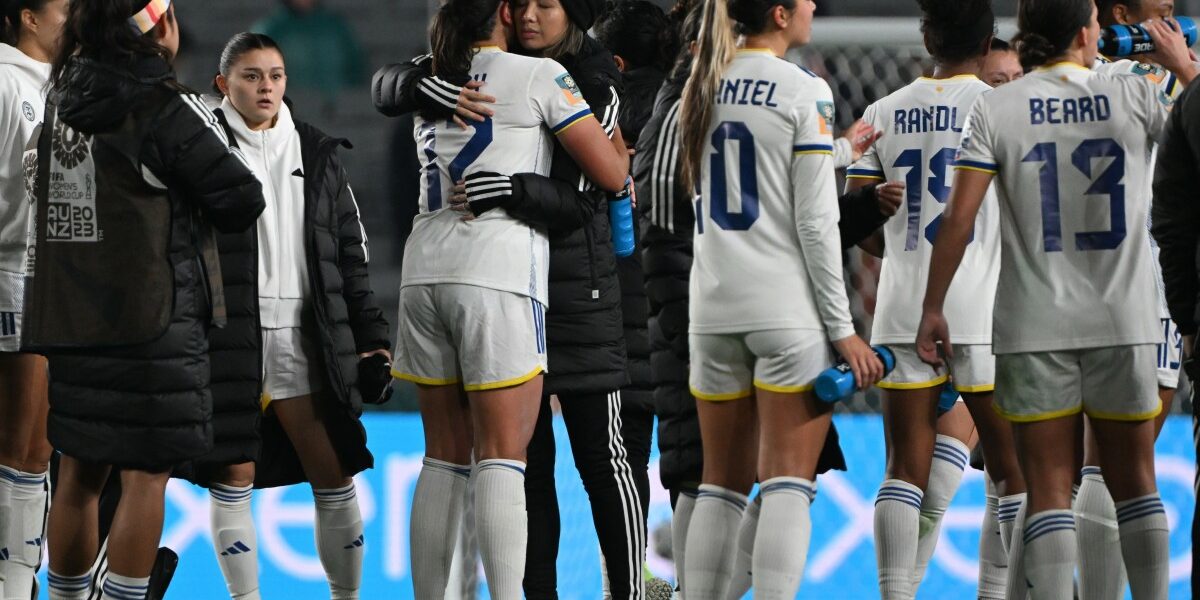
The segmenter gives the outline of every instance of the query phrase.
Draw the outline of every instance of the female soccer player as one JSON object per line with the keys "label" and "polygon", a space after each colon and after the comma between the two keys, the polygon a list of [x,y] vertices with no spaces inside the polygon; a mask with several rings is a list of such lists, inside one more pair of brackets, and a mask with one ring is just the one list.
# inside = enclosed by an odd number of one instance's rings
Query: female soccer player
{"label": "female soccer player", "polygon": [[67,0],[8,0],[0,4],[4,44],[0,45],[0,105],[5,108],[0,124],[0,272],[0,598],[30,596],[36,567],[40,564],[48,499],[47,473],[52,450],[46,438],[47,399],[46,360],[38,355],[18,352],[25,275],[32,215],[29,195],[33,181],[25,160],[34,160],[29,144],[43,117],[45,87],[67,12]]}
{"label": "female soccer player", "polygon": [[[233,143],[242,151],[263,186],[268,206],[252,230],[219,238],[230,326],[212,332],[214,395],[214,452],[199,461],[207,469],[218,468],[210,483],[212,539],[232,598],[258,599],[257,540],[250,509],[252,488],[310,481],[316,503],[316,548],[329,583],[331,598],[357,598],[363,553],[362,524],[352,476],[373,463],[357,418],[362,404],[356,386],[359,360],[375,354],[388,355],[388,325],[374,300],[367,273],[367,243],[357,205],[336,151],[341,142],[296,119],[284,101],[287,79],[284,56],[271,37],[243,32],[230,39],[222,52],[215,86],[224,98],[218,111],[228,124]],[[256,425],[270,431],[259,437]]]}
{"label": "female soccer player", "polygon": [[504,51],[513,23],[506,3],[495,0],[452,0],[437,13],[432,30],[434,76],[447,81],[478,80],[497,99],[492,116],[463,129],[444,121],[417,120],[425,167],[422,208],[406,246],[395,375],[417,382],[426,436],[426,465],[419,479],[412,516],[414,547],[414,582],[418,598],[443,595],[466,485],[462,470],[474,453],[479,465],[476,486],[476,526],[491,592],[497,598],[520,598],[526,547],[524,461],[539,409],[545,360],[544,308],[547,301],[547,235],[511,217],[505,209],[485,210],[470,220],[448,209],[453,184],[475,173],[495,173],[487,179],[469,178],[476,190],[473,204],[512,195],[511,173],[549,173],[554,134],[588,179],[606,191],[623,189],[629,162],[621,140],[609,141],[569,74],[555,60],[521,57]]}
{"label": "female soccer player", "polygon": [[[90,568],[97,553],[97,501],[111,468],[120,468],[122,495],[110,530],[107,575],[102,584],[104,599],[144,597],[163,525],[165,488],[172,466],[201,456],[212,448],[210,378],[206,329],[221,318],[220,306],[209,301],[221,293],[219,279],[206,276],[212,227],[235,232],[251,225],[263,209],[261,186],[240,155],[231,151],[214,115],[176,81],[170,64],[178,51],[179,27],[173,7],[165,0],[72,0],[51,77],[53,106],[48,107],[38,153],[37,256],[28,294],[24,341],[49,349],[50,389],[49,439],[63,455],[49,525],[51,599],[62,600],[87,597]],[[64,227],[63,204],[72,212],[69,227]],[[64,329],[64,314],[73,318]]]}
{"label": "female soccer player", "polygon": [[1146,78],[1091,72],[1099,32],[1095,4],[1089,0],[1028,0],[1018,10],[1021,64],[1036,71],[983,97],[976,103],[963,134],[952,195],[932,254],[928,287],[917,342],[922,360],[941,366],[938,343],[949,361],[957,355],[943,306],[990,183],[997,176],[1001,222],[1002,261],[995,307],[994,348],[997,358],[996,410],[1014,423],[1017,452],[1030,489],[1023,529],[1025,578],[1033,600],[1071,597],[1077,552],[1071,490],[1077,457],[1078,412],[1086,412],[1091,419],[1103,463],[1111,468],[1105,482],[1115,501],[1122,551],[1135,598],[1165,598],[1168,584],[1167,520],[1154,482],[1154,418],[1161,410],[1153,358],[1160,337],[1157,319],[1145,308],[1156,303],[1146,227],[1148,200],[1135,192],[1147,187],[1149,152],[1166,119],[1168,99]]}
{"label": "female soccer player", "polygon": [[[694,125],[681,129],[682,176],[686,189],[701,189],[690,294],[690,386],[697,399],[704,450],[703,477],[688,533],[684,595],[690,599],[723,598],[729,580],[738,524],[756,476],[761,480],[762,509],[752,559],[753,585],[757,596],[793,598],[800,585],[811,526],[808,518],[817,461],[831,417],[810,392],[813,378],[833,361],[830,341],[851,366],[859,386],[870,385],[882,377],[882,364],[854,333],[844,287],[839,236],[834,234],[838,213],[834,184],[831,89],[821,79],[781,59],[787,51],[810,41],[814,1],[736,0],[705,0],[693,71],[683,94],[680,122]],[[745,38],[742,50],[735,48],[734,21]]]}
{"label": "female soccer player", "polygon": [[959,484],[969,453],[965,440],[937,433],[937,402],[943,385],[952,385],[962,395],[979,430],[989,471],[1006,501],[1018,501],[1025,487],[1015,460],[1009,425],[992,410],[994,363],[991,348],[991,308],[999,266],[998,214],[990,191],[973,231],[963,268],[950,291],[946,306],[961,350],[948,370],[931,368],[921,361],[912,342],[917,330],[918,310],[933,240],[942,222],[941,212],[950,194],[949,171],[964,121],[976,99],[991,88],[977,77],[989,48],[995,21],[989,0],[954,2],[925,0],[922,27],[926,45],[936,64],[932,78],[921,78],[869,107],[864,115],[876,128],[888,132],[848,173],[851,189],[879,179],[907,177],[907,202],[899,217],[891,219],[883,228],[884,257],[871,342],[891,345],[898,366],[878,385],[884,389],[884,414],[888,446],[888,469],[876,501],[875,534],[881,596],[886,599],[913,597],[935,545],[940,521]]}
{"label": "female soccer player", "polygon": [[990,49],[984,59],[980,77],[984,82],[993,87],[997,87],[1020,78],[1024,75],[1016,50],[1005,40],[998,38],[993,38],[990,44]]}

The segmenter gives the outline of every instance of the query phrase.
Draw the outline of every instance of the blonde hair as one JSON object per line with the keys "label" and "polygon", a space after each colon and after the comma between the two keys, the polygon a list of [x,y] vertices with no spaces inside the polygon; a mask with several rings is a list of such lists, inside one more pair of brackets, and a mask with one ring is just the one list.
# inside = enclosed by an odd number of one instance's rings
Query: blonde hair
{"label": "blonde hair", "polygon": [[680,177],[686,190],[694,190],[699,179],[709,125],[713,117],[715,100],[721,77],[732,60],[736,50],[736,42],[726,0],[704,0],[700,8],[701,20],[695,55],[687,82],[682,95],[679,121],[682,159]]}

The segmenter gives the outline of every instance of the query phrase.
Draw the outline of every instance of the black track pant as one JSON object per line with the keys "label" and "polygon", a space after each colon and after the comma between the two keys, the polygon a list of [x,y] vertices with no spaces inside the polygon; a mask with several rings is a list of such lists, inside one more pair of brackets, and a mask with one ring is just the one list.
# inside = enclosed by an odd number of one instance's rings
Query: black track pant
{"label": "black track pant", "polygon": [[[639,457],[636,470],[628,455],[622,433],[620,392],[598,394],[559,396],[575,463],[589,497],[595,526],[607,569],[611,595],[615,600],[644,598],[642,571],[646,545],[645,501],[638,489],[648,489],[646,462]],[[536,429],[529,448],[525,481],[527,500],[529,537],[524,582],[525,595],[531,600],[556,599],[556,565],[560,532],[559,511],[554,481],[555,446],[552,428],[552,413],[547,396],[543,401]],[[648,452],[649,436],[644,442]]]}

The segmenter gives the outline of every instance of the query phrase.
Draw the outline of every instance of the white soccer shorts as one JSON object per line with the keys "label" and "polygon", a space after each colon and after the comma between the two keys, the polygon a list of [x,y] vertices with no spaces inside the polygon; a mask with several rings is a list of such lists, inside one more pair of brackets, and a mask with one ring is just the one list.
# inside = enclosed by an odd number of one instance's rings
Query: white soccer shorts
{"label": "white soccer shorts", "polygon": [[915,344],[888,344],[896,359],[896,365],[892,372],[877,384],[881,389],[900,390],[922,389],[940,386],[952,376],[955,389],[961,393],[984,393],[993,391],[995,382],[995,357],[992,353],[992,346],[987,344],[953,345],[954,357],[948,361],[949,371],[944,366],[936,369],[921,360],[917,353]]}
{"label": "white soccer shorts", "polygon": [[1093,419],[1139,421],[1156,417],[1162,409],[1157,392],[1154,359],[1157,348],[1155,344],[1145,344],[1075,350],[997,355],[996,411],[1013,422],[1043,421],[1084,412]]}
{"label": "white soccer shorts", "polygon": [[796,393],[812,390],[815,377],[833,364],[834,356],[831,346],[823,332],[817,330],[797,329],[778,329],[735,334],[689,334],[690,352],[690,385],[693,396],[701,400],[716,401],[734,400],[751,396],[754,388],[781,393]]}

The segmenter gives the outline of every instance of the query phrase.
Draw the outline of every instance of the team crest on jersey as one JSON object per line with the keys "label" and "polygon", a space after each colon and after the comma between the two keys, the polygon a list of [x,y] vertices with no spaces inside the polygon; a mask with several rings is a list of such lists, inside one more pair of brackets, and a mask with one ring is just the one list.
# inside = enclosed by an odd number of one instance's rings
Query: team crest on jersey
{"label": "team crest on jersey", "polygon": [[819,130],[822,135],[832,135],[835,112],[835,106],[833,102],[825,101],[817,101],[816,106],[818,114],[821,118],[819,124]]}
{"label": "team crest on jersey", "polygon": [[34,109],[31,103],[25,100],[22,105],[22,112],[24,117],[30,122],[34,122],[36,118],[36,114]]}
{"label": "team crest on jersey", "polygon": [[570,105],[576,105],[584,99],[573,77],[569,73],[564,73],[556,78],[556,83],[562,90],[564,96]]}

